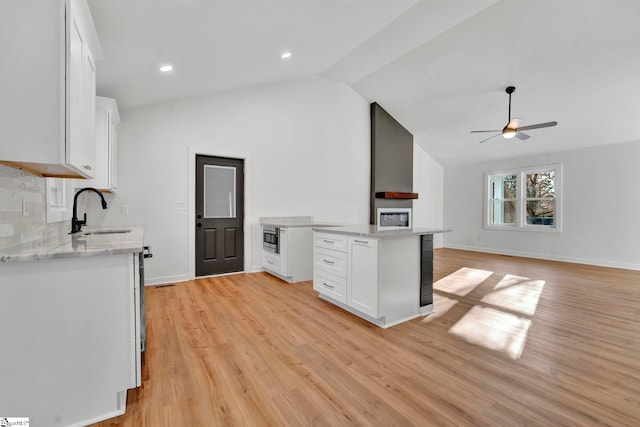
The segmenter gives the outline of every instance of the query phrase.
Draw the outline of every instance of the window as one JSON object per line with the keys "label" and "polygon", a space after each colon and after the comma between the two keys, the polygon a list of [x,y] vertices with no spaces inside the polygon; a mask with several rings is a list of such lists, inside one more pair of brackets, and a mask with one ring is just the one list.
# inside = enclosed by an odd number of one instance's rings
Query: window
{"label": "window", "polygon": [[515,229],[531,231],[561,231],[561,210],[560,197],[561,165],[550,165],[547,166],[487,173],[485,227],[492,229]]}
{"label": "window", "polygon": [[71,205],[73,190],[73,180],[57,178],[46,178],[46,217],[47,223],[60,222],[70,220],[71,216]]}
{"label": "window", "polygon": [[48,204],[52,207],[63,207],[66,205],[65,198],[66,198],[64,180],[60,178],[52,178],[47,180],[48,200]]}

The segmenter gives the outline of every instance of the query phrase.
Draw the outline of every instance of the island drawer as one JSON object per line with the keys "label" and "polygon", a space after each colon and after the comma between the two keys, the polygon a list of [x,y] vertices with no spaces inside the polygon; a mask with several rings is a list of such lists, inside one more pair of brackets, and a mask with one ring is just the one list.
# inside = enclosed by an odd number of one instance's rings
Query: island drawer
{"label": "island drawer", "polygon": [[282,258],[280,254],[276,254],[265,250],[263,250],[262,259],[262,264],[265,269],[273,271],[282,274],[283,272]]}
{"label": "island drawer", "polygon": [[315,271],[314,274],[313,289],[322,294],[342,303],[346,303],[346,278],[339,277],[319,271]]}
{"label": "island drawer", "polygon": [[316,232],[314,234],[314,246],[317,247],[335,250],[343,252],[346,252],[347,248],[347,235],[336,234]]}
{"label": "island drawer", "polygon": [[337,276],[346,278],[347,272],[346,268],[347,260],[347,253],[338,251],[316,247],[314,250],[314,270],[323,271]]}

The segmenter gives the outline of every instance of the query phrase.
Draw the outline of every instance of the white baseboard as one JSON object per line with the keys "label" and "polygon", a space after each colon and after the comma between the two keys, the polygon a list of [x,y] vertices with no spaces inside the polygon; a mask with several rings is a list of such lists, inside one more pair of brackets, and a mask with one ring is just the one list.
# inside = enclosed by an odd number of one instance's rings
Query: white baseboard
{"label": "white baseboard", "polygon": [[90,419],[75,423],[72,424],[68,427],[82,427],[112,418],[125,414],[125,408],[123,408],[118,410],[108,413],[100,415]]}
{"label": "white baseboard", "polygon": [[495,254],[530,258],[547,260],[591,265],[632,270],[640,270],[640,264],[593,259],[582,258],[574,257],[556,256],[545,254],[534,253],[517,251],[499,250],[491,248],[480,247],[452,244],[448,243],[443,246],[447,248],[464,250]]}
{"label": "white baseboard", "polygon": [[161,277],[145,278],[144,283],[145,286],[150,286],[160,284],[173,283],[185,281],[189,281],[188,274],[181,274],[183,275],[165,276]]}
{"label": "white baseboard", "polygon": [[[149,286],[187,281],[190,280],[188,274],[182,274],[180,275],[166,276],[149,278],[145,278],[145,286]],[[264,267],[258,266],[254,266],[246,273],[252,273],[261,272],[265,271]],[[240,272],[236,273],[227,273],[230,274],[234,274],[243,273],[245,272]],[[210,276],[205,276],[201,278],[209,277]]]}

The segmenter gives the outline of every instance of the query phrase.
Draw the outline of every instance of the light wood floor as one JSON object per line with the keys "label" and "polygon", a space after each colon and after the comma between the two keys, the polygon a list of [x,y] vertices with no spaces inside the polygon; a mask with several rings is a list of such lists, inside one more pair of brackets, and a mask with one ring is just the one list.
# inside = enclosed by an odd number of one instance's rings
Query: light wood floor
{"label": "light wood floor", "polygon": [[640,426],[640,272],[494,255],[440,248],[434,254],[436,314],[382,330],[319,299],[309,283],[287,284],[265,273],[243,274],[178,283],[174,286],[146,288],[148,348],[143,365],[143,387],[129,391],[127,414],[96,425],[103,426],[348,426],[462,426],[467,425],[588,426],[593,425]]}

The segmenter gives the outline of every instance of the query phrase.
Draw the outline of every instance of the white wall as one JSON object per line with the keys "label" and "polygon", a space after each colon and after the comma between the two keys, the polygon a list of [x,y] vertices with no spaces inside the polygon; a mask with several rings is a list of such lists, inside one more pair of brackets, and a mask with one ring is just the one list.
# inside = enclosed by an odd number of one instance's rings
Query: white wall
{"label": "white wall", "polygon": [[[609,266],[636,269],[640,269],[640,188],[637,171],[640,158],[640,141],[630,142],[507,160],[451,167],[446,168],[444,194],[445,226],[454,230],[444,236],[444,246],[449,247]],[[544,165],[560,162],[563,166],[562,233],[490,230],[483,229],[484,172],[521,167]]]}
{"label": "white wall", "polygon": [[[249,155],[249,180],[245,183],[250,196],[248,217],[250,238],[246,253],[248,269],[258,269],[260,265],[261,241],[259,218],[263,216],[313,216],[322,221],[350,223],[368,223],[370,175],[370,149],[369,104],[349,87],[319,77],[241,89],[218,94],[121,111],[122,123],[119,129],[119,192],[114,196],[108,196],[109,210],[101,211],[98,205],[89,207],[89,225],[108,224],[143,224],[145,228],[145,242],[153,247],[154,256],[145,266],[147,283],[187,280],[189,270],[189,219],[187,210],[176,210],[177,202],[189,202],[189,149],[195,147],[224,155]],[[128,215],[121,215],[122,205],[128,206]]]}
{"label": "white wall", "polygon": [[[413,201],[413,223],[415,227],[436,228],[443,228],[443,189],[444,172],[443,167],[432,158],[418,143],[420,137],[414,136],[413,171],[413,191],[419,194],[419,198]],[[434,237],[434,247],[443,247],[443,234],[436,234]]]}

